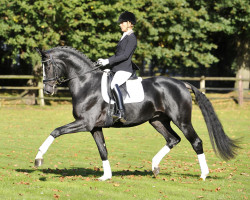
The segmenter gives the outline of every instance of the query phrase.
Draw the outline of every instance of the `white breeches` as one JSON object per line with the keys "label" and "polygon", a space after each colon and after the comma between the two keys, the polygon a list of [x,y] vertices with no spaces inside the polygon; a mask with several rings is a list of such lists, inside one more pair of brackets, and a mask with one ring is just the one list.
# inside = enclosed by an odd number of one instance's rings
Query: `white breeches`
{"label": "white breeches", "polygon": [[116,84],[119,86],[126,82],[130,77],[132,74],[131,72],[123,71],[120,71],[116,72],[111,83],[111,89],[113,89]]}

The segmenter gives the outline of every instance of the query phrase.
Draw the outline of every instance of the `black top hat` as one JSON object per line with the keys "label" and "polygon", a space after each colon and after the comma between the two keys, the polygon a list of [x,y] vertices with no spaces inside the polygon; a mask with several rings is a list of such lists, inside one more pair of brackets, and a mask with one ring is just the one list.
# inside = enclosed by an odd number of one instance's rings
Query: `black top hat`
{"label": "black top hat", "polygon": [[118,23],[120,23],[124,22],[129,21],[134,25],[136,24],[136,18],[134,14],[130,12],[126,11],[124,12],[119,16]]}

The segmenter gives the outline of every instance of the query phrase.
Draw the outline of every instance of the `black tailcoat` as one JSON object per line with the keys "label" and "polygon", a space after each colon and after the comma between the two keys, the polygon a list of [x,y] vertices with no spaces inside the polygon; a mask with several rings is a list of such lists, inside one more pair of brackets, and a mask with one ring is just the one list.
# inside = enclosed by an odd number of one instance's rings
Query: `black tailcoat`
{"label": "black tailcoat", "polygon": [[115,55],[109,58],[109,63],[111,66],[113,72],[122,71],[133,72],[132,61],[132,56],[137,46],[137,40],[135,35],[132,31],[131,33],[127,35],[118,43]]}

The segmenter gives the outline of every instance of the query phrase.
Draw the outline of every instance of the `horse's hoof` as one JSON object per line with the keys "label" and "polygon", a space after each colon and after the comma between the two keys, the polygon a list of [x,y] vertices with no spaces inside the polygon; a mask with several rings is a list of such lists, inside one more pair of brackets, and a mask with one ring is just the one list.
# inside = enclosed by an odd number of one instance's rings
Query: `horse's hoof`
{"label": "horse's hoof", "polygon": [[205,181],[206,177],[201,177],[200,176],[199,181]]}
{"label": "horse's hoof", "polygon": [[201,175],[199,180],[201,180],[205,181],[206,177],[208,176],[209,172],[202,174]]}
{"label": "horse's hoof", "polygon": [[97,179],[99,181],[105,181],[111,179],[111,177],[103,176]]}
{"label": "horse's hoof", "polygon": [[37,158],[39,159],[35,159],[35,163],[34,166],[37,167],[41,166],[43,163],[43,158]]}
{"label": "horse's hoof", "polygon": [[154,167],[153,173],[155,178],[156,176],[157,178],[157,176],[160,172],[160,168],[158,167]]}
{"label": "horse's hoof", "polygon": [[205,175],[201,175],[199,179],[199,181],[205,181],[205,180],[207,176]]}

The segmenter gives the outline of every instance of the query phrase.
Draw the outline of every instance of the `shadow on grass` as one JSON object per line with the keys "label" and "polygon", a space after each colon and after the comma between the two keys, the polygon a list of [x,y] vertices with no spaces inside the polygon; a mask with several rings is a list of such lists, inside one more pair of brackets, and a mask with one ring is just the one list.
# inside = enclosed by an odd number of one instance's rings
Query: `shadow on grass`
{"label": "shadow on grass", "polygon": [[[90,177],[88,176],[100,177],[103,175],[103,171],[100,171],[99,168],[95,170],[93,169],[80,168],[60,169],[52,169],[48,168],[46,169],[16,169],[17,172],[28,173],[30,174],[38,171],[44,174],[53,174],[57,177],[69,177],[73,176]],[[116,177],[137,176],[150,176],[154,178],[152,171],[146,170],[124,170],[122,171],[114,171],[113,170],[112,175]],[[176,179],[176,176],[185,178],[186,177],[191,178],[195,178],[198,180],[200,177],[200,175],[188,173],[187,174],[181,173],[167,173],[161,172],[157,179],[160,175],[167,176],[167,178],[175,177]],[[208,176],[207,179],[215,179],[213,180],[225,179],[222,177],[212,176]],[[41,181],[46,181],[46,177],[42,177],[38,179]]]}
{"label": "shadow on grass", "polygon": [[[51,174],[60,175],[61,177],[72,176],[80,176],[84,177],[93,176],[101,176],[103,175],[103,171],[99,171],[101,170],[99,168],[95,170],[93,169],[78,168],[64,169],[52,169],[49,168],[45,169],[16,169],[17,172],[30,173],[37,172],[37,171],[42,173],[45,174]],[[133,170],[124,170],[122,171],[113,171],[112,174],[114,176],[129,176],[133,175],[138,176],[149,176],[154,174],[150,171],[144,170],[145,171]]]}

